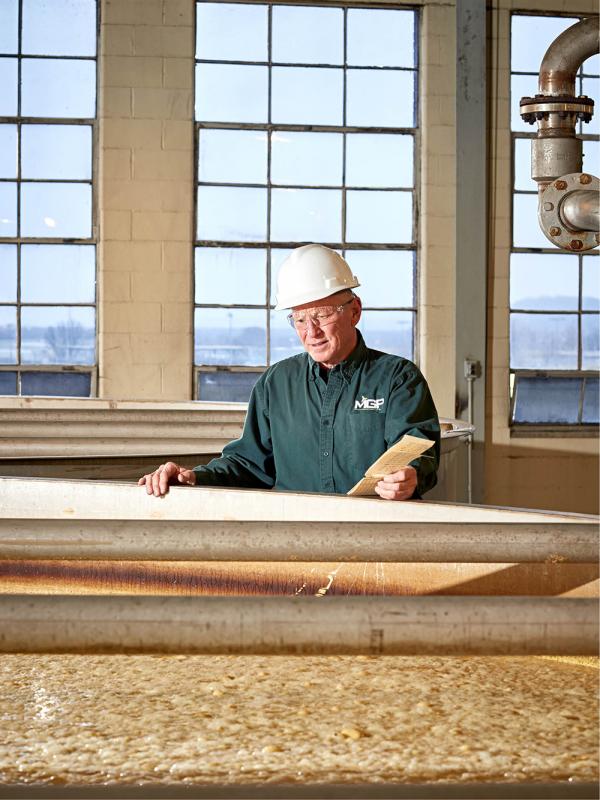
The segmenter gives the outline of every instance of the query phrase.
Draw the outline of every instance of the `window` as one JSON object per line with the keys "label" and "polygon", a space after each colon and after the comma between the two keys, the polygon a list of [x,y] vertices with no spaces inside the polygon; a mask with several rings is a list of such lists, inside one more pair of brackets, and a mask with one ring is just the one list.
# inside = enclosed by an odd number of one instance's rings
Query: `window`
{"label": "window", "polygon": [[0,244],[0,394],[88,396],[94,392],[96,355],[95,238],[93,191],[93,151],[96,98],[96,61],[97,9],[95,0],[4,0],[0,5]]}
{"label": "window", "polygon": [[[537,222],[537,186],[531,178],[530,165],[531,140],[537,129],[523,122],[519,114],[519,101],[522,96],[532,96],[536,93],[539,69],[546,49],[561,32],[578,21],[578,17],[565,17],[516,14],[512,16],[511,89],[511,120],[513,152],[513,202],[512,247],[510,259],[510,326],[511,424],[583,426],[598,423],[598,371],[600,367],[600,276],[597,250],[581,254],[570,254],[553,247],[543,234]],[[579,123],[578,133],[583,138],[584,170],[596,174],[600,152],[598,132],[600,128],[599,56],[595,56],[584,63],[577,76],[577,93],[593,97],[597,108],[590,124]]]}
{"label": "window", "polygon": [[274,312],[277,268],[293,247],[309,242],[323,243],[341,252],[363,283],[359,292],[365,306],[360,326],[370,346],[412,358],[414,354],[415,301],[415,198],[417,15],[413,9],[339,6],[296,6],[269,4],[197,2],[196,81],[197,211],[195,254],[195,359],[199,400],[246,400],[254,383],[266,366],[301,350],[296,334],[287,324],[285,312]]}

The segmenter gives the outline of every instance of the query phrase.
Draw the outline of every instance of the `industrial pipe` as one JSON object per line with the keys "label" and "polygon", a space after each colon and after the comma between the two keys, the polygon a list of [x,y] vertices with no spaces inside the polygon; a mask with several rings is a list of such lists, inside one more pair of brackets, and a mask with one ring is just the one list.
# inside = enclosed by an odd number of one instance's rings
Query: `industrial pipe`
{"label": "industrial pipe", "polygon": [[561,217],[565,223],[573,229],[592,230],[598,230],[598,222],[600,213],[599,202],[600,196],[597,191],[584,190],[580,190],[571,193],[566,196],[562,202],[559,211]]}
{"label": "industrial pipe", "polygon": [[582,63],[594,54],[598,53],[600,41],[600,34],[598,17],[590,17],[580,21],[561,33],[549,46],[543,58],[539,75],[539,92],[544,95],[574,95],[577,72]]}
{"label": "industrial pipe", "polygon": [[0,652],[151,653],[262,654],[326,655],[339,654],[395,655],[596,655],[599,649],[598,604],[596,599],[521,597],[342,597],[316,598],[260,597],[55,596],[7,595],[0,606]]}
{"label": "industrial pipe", "polygon": [[[571,199],[568,217],[561,218],[558,214],[558,205],[563,202],[566,189],[575,195],[582,191],[577,183],[585,176],[586,194],[590,192],[597,194],[599,180],[590,175],[582,176],[582,141],[576,135],[576,125],[579,120],[590,122],[594,109],[594,102],[591,98],[576,95],[576,74],[583,61],[600,51],[600,34],[597,17],[591,17],[580,21],[559,35],[548,48],[541,64],[538,83],[539,91],[534,97],[523,97],[520,102],[521,115],[525,122],[538,124],[537,136],[532,142],[531,176],[538,183],[539,199],[538,218],[542,231],[553,244],[567,251],[586,251],[595,247],[599,240],[600,217],[597,200],[592,203],[576,196]],[[547,191],[552,187],[560,194],[548,196]],[[584,205],[586,213],[578,213]]]}
{"label": "industrial pipe", "polygon": [[255,521],[207,521],[115,520],[0,519],[0,559],[20,559],[170,561],[370,562],[475,563],[598,563],[599,551],[597,521],[557,522],[396,522],[330,522],[319,525],[313,522]]}

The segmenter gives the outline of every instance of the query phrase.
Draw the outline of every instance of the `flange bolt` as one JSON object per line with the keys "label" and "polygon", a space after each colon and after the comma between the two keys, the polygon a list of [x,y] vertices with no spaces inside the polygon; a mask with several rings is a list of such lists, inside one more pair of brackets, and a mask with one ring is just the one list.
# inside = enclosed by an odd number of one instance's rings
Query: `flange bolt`
{"label": "flange bolt", "polygon": [[571,240],[570,244],[570,248],[573,250],[577,251],[582,249],[583,245],[582,241],[574,239],[575,240]]}
{"label": "flange bolt", "polygon": [[552,226],[549,230],[550,235],[555,237],[560,235],[561,234],[561,230],[560,228],[556,226]]}
{"label": "flange bolt", "polygon": [[585,185],[590,184],[592,180],[592,176],[588,174],[584,173],[582,174],[581,174],[579,179],[581,184]]}
{"label": "flange bolt", "polygon": [[545,211],[551,211],[555,208],[554,207],[553,203],[549,202],[545,202],[543,207]]}
{"label": "flange bolt", "polygon": [[563,190],[567,188],[567,182],[563,180],[557,180],[554,185],[557,190]]}

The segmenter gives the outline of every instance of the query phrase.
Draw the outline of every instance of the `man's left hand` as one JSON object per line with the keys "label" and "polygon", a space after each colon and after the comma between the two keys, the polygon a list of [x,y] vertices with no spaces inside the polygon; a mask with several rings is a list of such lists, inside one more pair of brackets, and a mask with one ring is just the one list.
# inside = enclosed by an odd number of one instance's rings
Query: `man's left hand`
{"label": "man's left hand", "polygon": [[415,467],[407,466],[399,470],[386,476],[375,486],[375,490],[381,498],[389,500],[409,500],[413,495],[417,486],[417,473]]}

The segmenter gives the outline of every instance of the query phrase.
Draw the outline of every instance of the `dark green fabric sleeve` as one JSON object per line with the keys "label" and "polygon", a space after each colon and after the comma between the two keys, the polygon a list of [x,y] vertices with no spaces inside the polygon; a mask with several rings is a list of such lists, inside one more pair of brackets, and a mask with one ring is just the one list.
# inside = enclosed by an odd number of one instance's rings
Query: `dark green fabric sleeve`
{"label": "dark green fabric sleeve", "polygon": [[414,497],[417,499],[436,485],[440,454],[440,427],[437,412],[426,381],[416,366],[412,364],[403,366],[393,378],[386,419],[385,436],[388,448],[392,446],[405,434],[432,440],[436,443],[423,456],[412,461],[411,465],[416,469],[418,481]]}
{"label": "dark green fabric sleeve", "polygon": [[269,419],[265,398],[265,381],[266,373],[264,373],[254,387],[250,398],[242,436],[238,439],[226,445],[220,457],[212,460],[206,465],[195,467],[196,485],[269,489],[273,487],[275,482],[275,472]]}

